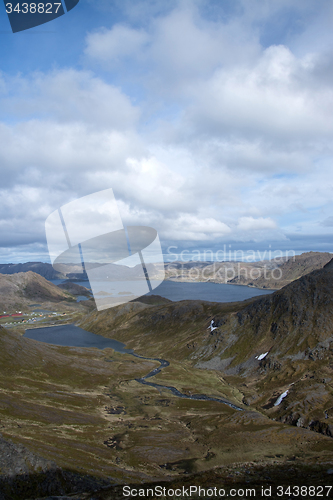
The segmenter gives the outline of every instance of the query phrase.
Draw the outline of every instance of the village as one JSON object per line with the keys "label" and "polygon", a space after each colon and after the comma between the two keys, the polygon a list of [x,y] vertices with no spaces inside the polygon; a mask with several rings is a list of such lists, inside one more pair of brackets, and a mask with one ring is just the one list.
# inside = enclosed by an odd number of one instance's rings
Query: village
{"label": "village", "polygon": [[12,313],[5,311],[0,316],[0,325],[8,328],[19,325],[24,324],[32,324],[43,321],[44,322],[50,322],[50,318],[63,317],[68,315],[68,313],[62,312],[56,312],[48,311],[40,309],[36,309],[35,311],[29,312],[16,311]]}

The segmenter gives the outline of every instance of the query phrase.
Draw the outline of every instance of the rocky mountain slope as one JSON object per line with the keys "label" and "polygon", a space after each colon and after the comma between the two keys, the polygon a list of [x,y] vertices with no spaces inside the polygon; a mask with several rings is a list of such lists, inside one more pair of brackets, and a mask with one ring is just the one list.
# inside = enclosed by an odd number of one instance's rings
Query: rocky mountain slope
{"label": "rocky mountain slope", "polygon": [[38,274],[31,271],[9,275],[0,274],[0,311],[24,309],[34,302],[53,302],[68,301],[72,302],[75,300],[71,294],[54,285]]}
{"label": "rocky mountain slope", "polygon": [[275,269],[271,269],[267,268],[266,274],[262,273],[257,278],[253,272],[255,279],[251,278],[251,276],[246,276],[242,273],[238,276],[230,281],[230,283],[241,284],[245,284],[261,288],[279,289],[285,286],[291,282],[315,270],[323,268],[332,258],[332,254],[328,253],[314,252],[309,252],[289,258],[282,263],[278,262]]}
{"label": "rocky mountain slope", "polygon": [[79,285],[76,283],[68,282],[67,282],[57,285],[57,287],[64,291],[66,291],[71,294],[75,296],[81,295],[83,296],[87,296],[87,297],[91,296],[91,291],[86,288],[86,287]]}

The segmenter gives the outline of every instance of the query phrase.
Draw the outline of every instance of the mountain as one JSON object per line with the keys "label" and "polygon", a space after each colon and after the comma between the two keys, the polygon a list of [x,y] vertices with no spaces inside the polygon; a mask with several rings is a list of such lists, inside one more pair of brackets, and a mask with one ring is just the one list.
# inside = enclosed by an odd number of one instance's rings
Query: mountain
{"label": "mountain", "polygon": [[[275,259],[252,262],[180,262],[164,263],[165,278],[175,281],[186,282],[209,282],[234,284],[252,286],[258,288],[279,289],[296,279],[316,269],[320,269],[332,259],[332,253],[308,252],[300,255],[287,258],[283,257]],[[32,271],[42,276],[48,280],[59,279],[88,279],[87,273],[82,273],[81,266],[76,264],[56,264],[56,271],[51,264],[39,262],[32,262],[20,264],[0,264],[0,274],[14,274],[21,272]],[[109,264],[114,280],[131,280],[141,279],[142,272],[141,265],[130,269],[125,266]],[[152,263],[148,269],[150,277],[161,278],[160,266],[155,267]],[[96,268],[96,264],[86,263],[86,269],[92,266]],[[101,264],[101,279],[104,279],[104,270]]]}
{"label": "mountain", "polygon": [[[241,380],[246,380],[243,390],[245,402],[263,411],[272,418],[333,435],[333,268],[332,260],[330,265],[302,277],[271,295],[263,297],[234,313],[214,316],[214,323],[218,328],[211,333],[208,345],[214,346],[214,356],[203,354],[198,364],[202,368],[216,368],[233,377],[237,376],[239,386]],[[278,405],[278,397],[284,394],[283,401]]]}
{"label": "mountain", "polygon": [[293,281],[315,270],[323,268],[332,258],[332,254],[327,252],[326,253],[316,252],[309,252],[289,258],[284,262],[278,263],[275,269],[267,269],[265,276],[262,272],[258,278],[253,279],[250,275],[244,276],[245,272],[231,280],[230,283],[240,284],[244,284],[260,288],[279,289]]}
{"label": "mountain", "polygon": [[30,304],[34,302],[52,302],[69,301],[73,302],[75,299],[67,292],[60,289],[38,274],[31,271],[8,275],[0,274],[0,311],[5,310],[15,310],[25,308]]}

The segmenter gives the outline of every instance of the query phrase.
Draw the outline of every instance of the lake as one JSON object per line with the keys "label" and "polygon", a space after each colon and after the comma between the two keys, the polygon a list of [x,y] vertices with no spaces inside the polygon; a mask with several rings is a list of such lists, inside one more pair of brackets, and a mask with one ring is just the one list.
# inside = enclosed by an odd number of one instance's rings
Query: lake
{"label": "lake", "polygon": [[[159,295],[172,301],[189,300],[202,300],[214,302],[235,302],[244,300],[261,295],[270,294],[275,290],[263,290],[245,286],[237,285],[219,284],[207,282],[200,282],[188,283],[169,281],[165,280],[160,285],[147,295]],[[74,281],[75,283],[90,289],[89,281]],[[54,280],[50,280],[55,284],[65,283],[68,281]]]}
{"label": "lake", "polygon": [[263,290],[250,287],[237,285],[219,284],[207,282],[187,283],[183,283],[171,281],[164,281],[152,292],[146,295],[159,295],[173,301],[188,300],[202,300],[216,302],[232,302],[241,301],[261,295],[272,293],[275,290]]}
{"label": "lake", "polygon": [[64,325],[40,328],[28,329],[25,332],[24,337],[46,343],[62,346],[91,348],[93,347],[101,349],[107,348],[111,348],[118,352],[125,353],[132,353],[132,349],[126,349],[124,344],[116,340],[106,338],[102,336],[84,330],[72,324]]}

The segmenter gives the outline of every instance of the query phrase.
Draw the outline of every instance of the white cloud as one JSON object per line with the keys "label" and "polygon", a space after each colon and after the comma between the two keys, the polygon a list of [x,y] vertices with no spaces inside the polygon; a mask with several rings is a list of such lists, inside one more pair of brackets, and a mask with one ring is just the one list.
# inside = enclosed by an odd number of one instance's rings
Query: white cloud
{"label": "white cloud", "polygon": [[312,72],[313,60],[298,61],[286,47],[280,46],[266,49],[253,67],[240,66],[227,71],[221,70],[215,72],[211,79],[194,89],[195,96],[192,103],[185,113],[184,124],[189,124],[193,133],[220,135],[242,137],[250,140],[262,138],[271,144],[284,142],[283,148],[288,147],[289,142],[316,140],[325,143],[333,134],[333,125],[330,117],[333,111],[333,87],[315,89],[309,84],[308,79]]}
{"label": "white cloud", "polygon": [[108,30],[105,28],[97,32],[87,34],[85,53],[87,57],[107,64],[107,66],[111,66],[119,61],[120,59],[129,57],[133,58],[142,51],[143,47],[149,42],[149,35],[142,29],[134,29],[130,27],[122,25],[115,25],[112,29]]}
{"label": "white cloud", "polygon": [[240,231],[253,231],[269,229],[276,229],[277,227],[276,223],[270,218],[265,218],[261,217],[256,219],[252,217],[241,217],[238,222],[237,229]]}
{"label": "white cloud", "polygon": [[66,69],[45,73],[36,73],[26,77],[7,78],[6,86],[11,95],[7,96],[6,100],[2,100],[2,110],[20,119],[27,119],[38,116],[39,119],[52,119],[61,123],[83,122],[93,127],[122,130],[134,127],[139,119],[139,109],[132,104],[129,98],[120,89],[87,71],[79,71],[72,69]]}
{"label": "white cloud", "polygon": [[[185,2],[179,1],[176,7],[163,15],[148,17],[149,21],[145,24],[145,28],[136,29],[116,23],[111,29],[104,28],[97,32],[87,34],[85,54],[89,63],[96,62],[107,68],[111,68],[120,63],[127,64],[127,71],[136,82],[145,86],[156,94],[165,97],[171,95],[186,98],[188,89],[192,87],[194,82],[206,79],[216,68],[234,66],[236,62],[242,61],[249,63],[260,52],[260,45],[256,33],[234,21],[219,23],[212,20],[208,21],[201,16],[199,7],[201,2]],[[137,65],[138,61],[142,68],[137,70],[137,74],[133,74],[132,67]]]}
{"label": "white cloud", "polygon": [[124,133],[112,130],[92,130],[87,124],[61,124],[57,122],[35,120],[24,122],[15,126],[4,125],[0,126],[0,160],[4,177],[1,187],[18,185],[51,186],[55,189],[63,189],[68,197],[68,191],[77,192],[91,187],[84,183],[86,173],[92,173],[105,170],[109,172],[121,170],[126,174],[126,161],[129,155],[142,155],[145,149],[135,133]]}
{"label": "white cloud", "polygon": [[185,215],[185,214],[177,217],[176,219],[170,220],[166,229],[162,230],[162,236],[168,239],[176,241],[208,241],[212,242],[219,238],[223,238],[230,235],[231,229],[224,223],[212,218],[200,218],[199,216]]}

